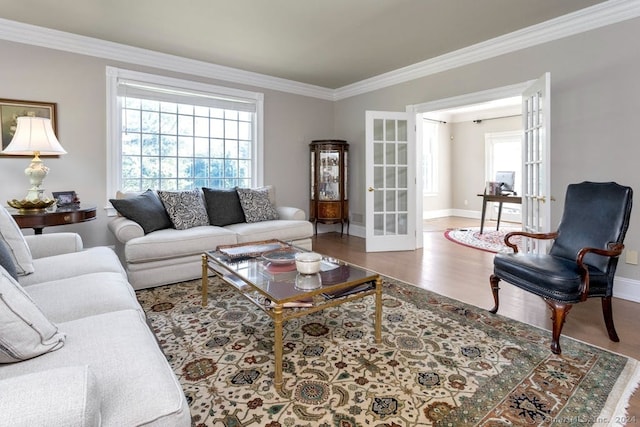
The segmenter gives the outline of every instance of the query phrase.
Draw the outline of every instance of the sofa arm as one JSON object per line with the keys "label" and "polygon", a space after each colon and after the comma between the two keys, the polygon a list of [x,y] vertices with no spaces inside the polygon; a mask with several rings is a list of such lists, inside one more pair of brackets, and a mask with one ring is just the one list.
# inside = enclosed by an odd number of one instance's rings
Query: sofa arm
{"label": "sofa arm", "polygon": [[141,237],[145,235],[143,228],[136,222],[124,217],[118,216],[113,219],[108,223],[108,227],[118,241],[124,244],[125,243],[134,238]]}
{"label": "sofa arm", "polygon": [[83,250],[83,244],[80,234],[69,232],[61,232],[59,233],[37,235],[28,235],[24,236],[28,246],[34,259],[63,254],[68,253],[79,252]]}
{"label": "sofa arm", "polygon": [[73,366],[26,374],[0,380],[0,426],[7,426],[99,426],[101,422],[100,392],[95,377],[90,371],[88,366]]}
{"label": "sofa arm", "polygon": [[279,219],[288,220],[306,220],[306,213],[301,209],[293,207],[276,207],[279,217]]}

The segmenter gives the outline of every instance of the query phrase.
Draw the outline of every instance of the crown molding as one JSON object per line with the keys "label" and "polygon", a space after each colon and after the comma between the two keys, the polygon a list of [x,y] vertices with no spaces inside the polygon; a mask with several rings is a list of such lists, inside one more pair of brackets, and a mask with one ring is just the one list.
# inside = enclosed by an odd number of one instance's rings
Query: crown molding
{"label": "crown molding", "polygon": [[609,0],[590,7],[474,45],[336,89],[327,88],[172,55],[17,22],[0,18],[0,39],[79,54],[193,75],[321,99],[335,101],[402,83],[476,62],[573,35],[640,16],[640,0]]}
{"label": "crown molding", "polygon": [[334,100],[339,100],[424,77],[526,48],[531,47],[630,19],[640,16],[640,0],[610,0],[605,2],[532,26],[480,43],[473,45],[427,60],[336,89],[334,93]]}
{"label": "crown molding", "polygon": [[333,90],[326,88],[219,65],[107,41],[27,24],[0,18],[0,39],[95,57],[156,68],[246,85],[328,100],[333,100]]}

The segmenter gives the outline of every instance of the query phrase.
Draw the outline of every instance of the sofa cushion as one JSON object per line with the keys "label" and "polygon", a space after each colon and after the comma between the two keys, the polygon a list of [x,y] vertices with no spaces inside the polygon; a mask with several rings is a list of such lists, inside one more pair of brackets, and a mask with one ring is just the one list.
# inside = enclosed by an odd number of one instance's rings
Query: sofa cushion
{"label": "sofa cushion", "polygon": [[56,350],[62,347],[65,341],[65,335],[58,330],[57,326],[50,322],[22,288],[4,269],[0,267],[0,363],[11,363],[32,358],[48,352]]}
{"label": "sofa cushion", "polygon": [[191,190],[174,192],[158,190],[158,195],[164,206],[173,224],[174,228],[181,230],[199,226],[209,225],[209,221],[206,209],[200,188],[195,190]]}
{"label": "sofa cushion", "polygon": [[[64,367],[20,375],[3,380],[0,387],[10,391],[3,394],[0,400],[0,413],[5,421],[10,421],[12,426],[79,426],[88,427],[101,425],[101,393],[95,377],[87,365]],[[0,419],[0,425],[9,425],[4,423]]]}
{"label": "sofa cushion", "polygon": [[23,276],[19,278],[19,283],[26,288],[34,284],[49,281],[67,279],[81,275],[99,272],[109,272],[118,273],[126,278],[126,273],[113,249],[103,246],[98,246],[87,249],[80,252],[67,253],[43,258],[35,259],[34,264],[36,271],[28,276]]}
{"label": "sofa cushion", "polygon": [[138,310],[121,310],[87,317],[59,324],[69,336],[64,347],[57,351],[19,363],[4,365],[0,371],[0,380],[18,375],[70,366],[88,365],[97,381],[101,396],[101,426],[190,426],[190,414],[184,393],[165,357],[159,348],[155,337],[148,327],[144,314]]}
{"label": "sofa cushion", "polygon": [[15,264],[16,269],[18,276],[27,275],[34,272],[34,268],[32,255],[23,235],[14,219],[4,206],[0,206],[0,239],[4,241],[8,247]]}
{"label": "sofa cushion", "polygon": [[254,189],[246,188],[236,188],[244,214],[247,223],[251,223],[278,219],[278,214],[276,210],[269,199],[269,191],[265,188]]}
{"label": "sofa cushion", "polygon": [[161,229],[170,228],[172,223],[163,204],[159,198],[155,191],[149,189],[143,193],[134,197],[117,199],[109,199],[114,208],[123,216],[136,222],[142,227],[145,233],[149,233]]}
{"label": "sofa cushion", "polygon": [[70,278],[40,283],[28,286],[25,290],[47,318],[56,323],[65,322],[103,313],[127,309],[142,310],[131,286],[121,273],[104,272],[80,275]]}
{"label": "sofa cushion", "polygon": [[201,255],[204,251],[215,250],[217,246],[237,243],[236,233],[225,228],[207,225],[208,226],[195,227],[185,230],[168,229],[157,231],[148,235],[130,240],[125,247],[124,254],[127,263],[144,263],[152,261],[172,259],[192,255]]}
{"label": "sofa cushion", "polygon": [[284,241],[293,241],[311,237],[313,234],[313,227],[312,223],[308,221],[290,220],[271,220],[269,221],[263,221],[255,223],[245,223],[229,225],[225,228],[237,234],[237,243],[243,243],[273,239],[278,239]]}
{"label": "sofa cushion", "polygon": [[210,224],[217,226],[224,226],[232,224],[245,222],[245,216],[236,189],[217,189],[202,187],[203,193]]}
{"label": "sofa cushion", "polygon": [[18,280],[18,277],[13,257],[12,257],[8,247],[4,241],[0,239],[0,267],[3,267],[8,273],[12,277],[16,280]]}

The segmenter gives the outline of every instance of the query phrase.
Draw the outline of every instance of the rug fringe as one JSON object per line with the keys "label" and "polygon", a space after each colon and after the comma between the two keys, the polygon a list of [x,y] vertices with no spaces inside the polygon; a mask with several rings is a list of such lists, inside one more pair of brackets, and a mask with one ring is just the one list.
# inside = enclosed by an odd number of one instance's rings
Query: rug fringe
{"label": "rug fringe", "polygon": [[632,422],[628,417],[627,411],[631,397],[640,384],[640,363],[633,358],[629,358],[623,371],[618,378],[615,385],[611,391],[603,409],[596,420],[593,425],[619,426],[622,427]]}

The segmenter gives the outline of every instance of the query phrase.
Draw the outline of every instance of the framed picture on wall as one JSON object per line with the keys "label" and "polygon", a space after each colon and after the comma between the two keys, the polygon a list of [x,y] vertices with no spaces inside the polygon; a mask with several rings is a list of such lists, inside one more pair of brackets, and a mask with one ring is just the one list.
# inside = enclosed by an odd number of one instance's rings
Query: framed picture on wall
{"label": "framed picture on wall", "polygon": [[8,146],[12,139],[16,129],[17,123],[17,118],[23,116],[30,116],[48,118],[50,119],[54,133],[57,135],[57,126],[56,103],[51,103],[35,101],[27,101],[4,99],[0,99],[0,127],[2,144],[0,150],[4,150]]}

